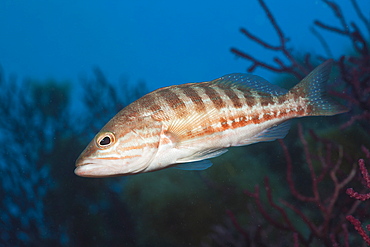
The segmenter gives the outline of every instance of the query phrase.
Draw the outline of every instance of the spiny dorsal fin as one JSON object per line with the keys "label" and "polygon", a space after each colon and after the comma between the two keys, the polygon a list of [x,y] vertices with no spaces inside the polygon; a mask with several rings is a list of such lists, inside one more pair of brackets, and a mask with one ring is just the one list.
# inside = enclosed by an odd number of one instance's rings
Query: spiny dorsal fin
{"label": "spiny dorsal fin", "polygon": [[237,88],[243,88],[260,92],[266,93],[272,96],[277,96],[282,95],[287,93],[287,90],[280,87],[276,85],[272,84],[263,78],[258,76],[249,74],[241,73],[232,73],[234,74],[229,74],[221,77],[211,82],[211,83],[215,85],[219,85],[224,87]]}

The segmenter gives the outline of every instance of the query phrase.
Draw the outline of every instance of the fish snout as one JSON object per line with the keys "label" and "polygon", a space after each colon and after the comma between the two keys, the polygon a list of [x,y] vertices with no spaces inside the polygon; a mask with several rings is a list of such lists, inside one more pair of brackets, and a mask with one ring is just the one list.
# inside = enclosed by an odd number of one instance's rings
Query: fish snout
{"label": "fish snout", "polygon": [[83,155],[80,155],[77,159],[75,163],[75,166],[78,167],[85,165],[86,164],[82,161],[84,161],[83,157],[80,157]]}
{"label": "fish snout", "polygon": [[77,159],[75,163],[75,166],[78,167],[89,164],[88,163],[87,160],[90,158],[95,156],[96,148],[93,142],[95,141],[93,140],[82,152]]}

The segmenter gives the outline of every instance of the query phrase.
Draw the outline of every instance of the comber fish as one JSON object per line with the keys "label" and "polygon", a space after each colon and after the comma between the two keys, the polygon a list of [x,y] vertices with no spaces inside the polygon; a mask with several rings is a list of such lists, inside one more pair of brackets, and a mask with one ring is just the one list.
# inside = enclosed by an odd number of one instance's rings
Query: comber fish
{"label": "comber fish", "polygon": [[324,87],[329,77],[333,61],[329,59],[314,70],[298,84],[288,91],[270,83],[260,77],[254,75],[237,73],[227,75],[209,82],[191,83],[160,88],[144,96],[127,106],[108,122],[89,144],[76,161],[75,174],[86,177],[102,177],[126,175],[154,171],[170,167],[175,167],[187,170],[203,170],[213,165],[208,159],[218,156],[226,152],[228,147],[248,145],[254,143],[284,138],[289,129],[289,119],[307,116],[329,116],[345,112],[346,108],[325,97]]}

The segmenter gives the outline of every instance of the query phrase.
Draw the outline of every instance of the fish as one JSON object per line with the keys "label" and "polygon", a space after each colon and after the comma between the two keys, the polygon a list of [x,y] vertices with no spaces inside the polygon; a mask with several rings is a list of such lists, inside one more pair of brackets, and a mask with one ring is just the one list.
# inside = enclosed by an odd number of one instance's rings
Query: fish
{"label": "fish", "polygon": [[346,112],[347,108],[326,96],[325,87],[330,75],[333,60],[328,60],[316,68],[301,81],[288,91],[256,75],[241,73],[228,74],[212,81],[175,85],[161,88],[147,94],[125,107],[112,118],[96,135],[76,160],[75,174],[84,177],[108,177],[130,175],[155,171],[172,167],[185,170],[203,170],[208,168],[213,164],[208,160],[226,153],[229,147],[241,146],[284,138],[288,133],[290,126],[290,119],[311,116],[330,116]]}

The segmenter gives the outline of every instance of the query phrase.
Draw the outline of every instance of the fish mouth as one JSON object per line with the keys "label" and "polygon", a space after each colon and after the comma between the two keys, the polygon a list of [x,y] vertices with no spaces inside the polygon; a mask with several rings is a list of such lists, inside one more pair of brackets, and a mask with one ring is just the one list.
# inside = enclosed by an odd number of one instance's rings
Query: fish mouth
{"label": "fish mouth", "polygon": [[76,161],[75,165],[76,167],[74,171],[75,174],[82,177],[104,177],[107,175],[103,173],[102,174],[103,165],[93,159],[87,159],[83,158],[80,156]]}
{"label": "fish mouth", "polygon": [[78,176],[83,177],[96,178],[113,177],[127,175],[127,174],[121,171],[117,165],[116,160],[106,161],[108,160],[94,159],[82,159],[78,158],[76,162],[76,167],[74,171],[74,173]]}
{"label": "fish mouth", "polygon": [[83,177],[98,178],[107,177],[118,176],[117,174],[113,174],[109,172],[107,172],[101,164],[87,163],[83,163],[76,165],[74,172],[77,176]]}
{"label": "fish mouth", "polygon": [[79,156],[75,163],[75,165],[77,168],[82,166],[91,164],[91,162],[86,162],[86,159],[82,159],[82,158],[83,157]]}
{"label": "fish mouth", "polygon": [[76,167],[74,171],[75,174],[82,177],[96,177],[96,175],[91,174],[91,170],[92,171],[100,166],[98,165],[93,163],[86,160],[82,161],[79,157],[76,162]]}

